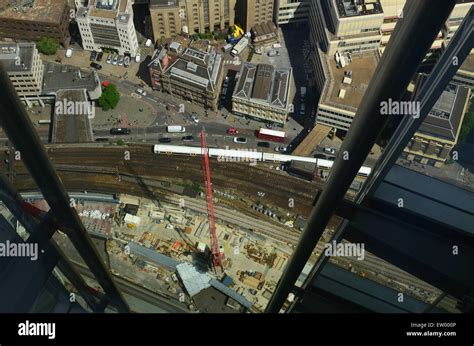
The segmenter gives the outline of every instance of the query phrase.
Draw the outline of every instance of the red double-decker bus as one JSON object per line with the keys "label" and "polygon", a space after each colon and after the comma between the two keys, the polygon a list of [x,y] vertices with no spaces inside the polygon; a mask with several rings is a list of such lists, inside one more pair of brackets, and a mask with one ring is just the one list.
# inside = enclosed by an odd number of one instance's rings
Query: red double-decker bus
{"label": "red double-decker bus", "polygon": [[258,133],[258,138],[263,140],[267,140],[277,142],[284,142],[285,138],[285,132],[272,130],[261,128]]}

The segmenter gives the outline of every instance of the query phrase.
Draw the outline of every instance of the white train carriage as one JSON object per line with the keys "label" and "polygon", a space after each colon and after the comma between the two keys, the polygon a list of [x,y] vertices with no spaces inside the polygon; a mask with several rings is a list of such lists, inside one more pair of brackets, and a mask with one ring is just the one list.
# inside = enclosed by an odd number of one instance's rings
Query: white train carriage
{"label": "white train carriage", "polygon": [[234,162],[251,162],[262,161],[262,152],[254,151],[250,150],[234,149],[220,149],[210,148],[209,151],[209,155],[211,158],[215,158],[219,161]]}
{"label": "white train carriage", "polygon": [[308,157],[295,156],[282,154],[267,153],[263,153],[263,159],[264,161],[273,162],[278,162],[282,163],[294,161],[307,162],[312,163],[316,163],[317,159]]}
{"label": "white train carriage", "polygon": [[165,145],[157,144],[159,145],[154,145],[154,153],[157,154],[178,154],[195,156],[196,155],[202,155],[203,152],[201,147],[178,146],[172,145]]}

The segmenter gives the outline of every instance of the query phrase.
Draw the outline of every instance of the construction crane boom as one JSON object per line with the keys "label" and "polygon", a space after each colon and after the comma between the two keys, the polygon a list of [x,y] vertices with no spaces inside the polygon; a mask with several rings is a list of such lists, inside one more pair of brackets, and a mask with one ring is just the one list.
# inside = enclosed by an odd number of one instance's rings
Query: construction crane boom
{"label": "construction crane boom", "polygon": [[222,262],[224,257],[224,252],[219,246],[216,233],[216,229],[214,217],[214,210],[213,201],[212,186],[210,168],[209,159],[209,155],[207,145],[205,137],[205,133],[204,129],[201,133],[201,142],[203,158],[203,172],[205,189],[207,209],[208,215],[209,226],[211,238],[211,247],[212,265],[214,269],[219,266],[223,272],[223,266]]}

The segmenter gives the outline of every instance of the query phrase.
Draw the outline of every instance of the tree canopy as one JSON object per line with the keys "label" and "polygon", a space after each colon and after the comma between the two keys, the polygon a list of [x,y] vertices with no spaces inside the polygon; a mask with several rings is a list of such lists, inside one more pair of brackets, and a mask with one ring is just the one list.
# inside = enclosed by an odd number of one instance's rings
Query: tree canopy
{"label": "tree canopy", "polygon": [[36,44],[38,51],[44,54],[48,55],[52,55],[56,54],[59,45],[54,39],[50,38],[44,37]]}
{"label": "tree canopy", "polygon": [[107,111],[116,107],[120,99],[120,95],[115,85],[113,84],[109,84],[108,86],[104,88],[101,96],[99,99],[99,105],[104,109],[102,110]]}

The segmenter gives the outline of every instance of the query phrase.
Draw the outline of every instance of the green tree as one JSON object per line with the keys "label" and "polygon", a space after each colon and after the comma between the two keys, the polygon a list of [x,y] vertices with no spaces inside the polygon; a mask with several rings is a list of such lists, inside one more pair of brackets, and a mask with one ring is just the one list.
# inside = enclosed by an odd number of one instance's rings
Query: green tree
{"label": "green tree", "polygon": [[469,110],[466,114],[463,121],[459,136],[459,142],[464,142],[474,128],[474,102],[472,102]]}
{"label": "green tree", "polygon": [[115,85],[113,84],[109,84],[108,86],[104,88],[101,96],[99,99],[99,105],[104,109],[102,110],[107,111],[111,109],[114,109],[118,103],[120,99],[120,95]]}
{"label": "green tree", "polygon": [[48,55],[52,55],[56,54],[59,44],[53,39],[44,37],[36,44],[38,51],[44,54]]}
{"label": "green tree", "polygon": [[125,141],[122,139],[118,139],[120,140],[117,140],[116,144],[120,146],[121,146],[125,145]]}

